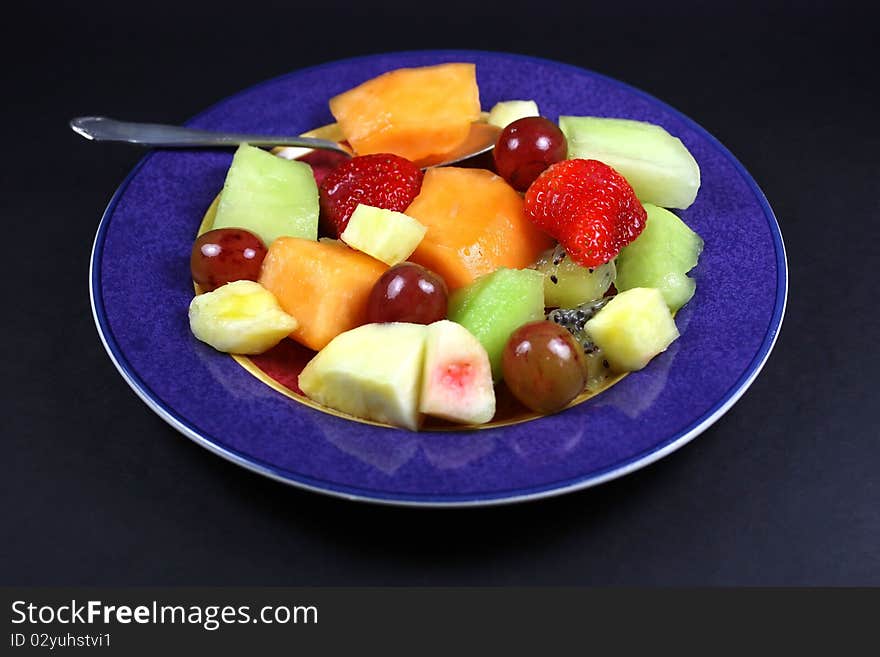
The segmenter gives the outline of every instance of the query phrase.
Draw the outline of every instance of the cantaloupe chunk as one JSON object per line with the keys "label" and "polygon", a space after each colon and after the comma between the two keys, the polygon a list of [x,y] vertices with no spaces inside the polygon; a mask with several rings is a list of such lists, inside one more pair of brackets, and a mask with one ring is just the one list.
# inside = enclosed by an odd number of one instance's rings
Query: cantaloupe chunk
{"label": "cantaloupe chunk", "polygon": [[383,74],[329,100],[330,109],[347,140],[358,155],[389,152],[416,161],[450,151],[467,139],[471,124],[479,119],[481,110],[474,63],[450,63],[426,67],[399,69]]}
{"label": "cantaloupe chunk", "polygon": [[300,325],[289,337],[316,351],[321,349],[339,334],[365,323],[366,303],[372,287],[386,269],[386,265],[335,240],[323,239],[316,241],[282,236],[272,243],[264,260],[259,281],[267,289],[275,295],[284,311],[298,319]]}
{"label": "cantaloupe chunk", "polygon": [[447,167],[427,170],[420,193],[405,212],[428,228],[427,234],[409,259],[441,275],[450,289],[456,289],[469,284],[479,276],[490,273],[501,267],[518,269],[530,266],[541,252],[552,245],[552,239],[532,225],[524,214],[522,197],[500,177],[487,170]]}

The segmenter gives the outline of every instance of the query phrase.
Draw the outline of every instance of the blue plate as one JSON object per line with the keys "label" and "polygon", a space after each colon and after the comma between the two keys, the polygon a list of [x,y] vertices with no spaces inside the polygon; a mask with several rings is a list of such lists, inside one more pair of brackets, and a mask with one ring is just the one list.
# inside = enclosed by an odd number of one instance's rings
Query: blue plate
{"label": "blue plate", "polygon": [[698,283],[695,297],[675,318],[682,336],[662,355],[600,395],[563,412],[516,425],[475,431],[415,433],[354,422],[299,404],[258,380],[233,360],[191,337],[186,311],[193,294],[189,271],[189,250],[203,215],[222,186],[232,152],[204,151],[154,151],[145,157],[118,188],[99,225],[91,261],[91,298],[97,327],[108,353],[126,381],[153,411],[193,441],[237,464],[289,484],[346,498],[402,505],[446,506],[485,505],[539,498],[585,488],[629,473],[678,449],[721,417],[743,394],[764,365],[779,333],[787,294],[787,269],[782,236],[762,191],[731,153],[696,123],[647,94],[596,73],[555,62],[516,55],[471,51],[439,51],[383,54],[325,64],[267,81],[216,104],[188,124],[205,129],[294,135],[332,121],[327,99],[387,70],[453,61],[475,62],[483,108],[505,99],[534,98],[545,116],[580,114],[633,118],[659,124],[683,140],[701,167],[702,185],[696,202],[679,216],[705,239],[705,249],[692,275]]}

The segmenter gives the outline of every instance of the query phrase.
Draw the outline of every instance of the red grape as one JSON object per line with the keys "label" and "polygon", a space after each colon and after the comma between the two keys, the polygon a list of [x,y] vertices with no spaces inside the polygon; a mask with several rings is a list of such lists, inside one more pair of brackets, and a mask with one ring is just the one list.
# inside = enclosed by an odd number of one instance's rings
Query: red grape
{"label": "red grape", "polygon": [[374,286],[369,297],[367,307],[367,323],[404,322],[427,324],[444,319],[447,313],[448,295],[447,287],[443,279],[434,273],[414,263],[404,262],[389,269],[381,276]]}
{"label": "red grape", "polygon": [[564,160],[567,155],[567,144],[564,134],[555,124],[543,117],[526,117],[513,122],[503,129],[494,147],[494,158],[496,170],[512,187],[519,191],[525,191],[538,176],[542,172],[552,164]]}
{"label": "red grape", "polygon": [[243,229],[233,228],[223,228],[208,231],[197,238],[192,248],[190,261],[192,278],[204,291],[211,291],[229,282],[240,280],[249,280],[256,281],[259,277],[261,265],[266,254],[267,250],[262,241],[254,234]]}
{"label": "red grape", "polygon": [[338,166],[352,158],[344,154],[333,151],[316,149],[298,158],[299,161],[305,162],[311,166],[315,180],[319,186],[325,177]]}
{"label": "red grape", "polygon": [[587,383],[587,369],[584,353],[580,345],[566,329],[550,321],[538,321],[524,324],[512,334],[505,346],[502,356],[502,371],[507,386],[517,399],[532,410],[542,413],[549,413],[562,409],[583,391]]}

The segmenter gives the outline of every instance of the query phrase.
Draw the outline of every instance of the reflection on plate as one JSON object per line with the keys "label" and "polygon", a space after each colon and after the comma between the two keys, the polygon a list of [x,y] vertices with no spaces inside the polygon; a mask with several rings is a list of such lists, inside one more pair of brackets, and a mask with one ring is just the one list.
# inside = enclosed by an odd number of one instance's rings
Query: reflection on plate
{"label": "reflection on plate", "polygon": [[681,138],[700,164],[703,182],[697,202],[680,216],[706,240],[698,269],[694,270],[698,293],[676,318],[682,336],[667,352],[595,397],[555,415],[482,431],[413,433],[353,421],[298,404],[248,373],[234,360],[195,340],[189,333],[185,315],[192,293],[188,268],[188,250],[205,212],[221,187],[232,152],[204,151],[157,151],[145,157],[113,196],[97,232],[91,264],[91,296],[99,334],[119,372],[148,406],[185,435],[214,452],[249,469],[293,485],[353,499],[412,505],[483,505],[532,499],[579,489],[626,474],[670,453],[703,431],[736,402],[757,375],[773,347],[782,319],[787,291],[785,254],[779,229],[764,196],[746,171],[725,148],[694,122],[650,96],[609,78],[559,63],[508,54],[462,51],[390,53],[331,63],[270,80],[219,103],[189,123],[202,129],[296,133],[330,122],[327,98],[389,69],[451,61],[476,62],[483,107],[504,99],[533,98],[551,120],[561,113],[626,117],[658,123]]}

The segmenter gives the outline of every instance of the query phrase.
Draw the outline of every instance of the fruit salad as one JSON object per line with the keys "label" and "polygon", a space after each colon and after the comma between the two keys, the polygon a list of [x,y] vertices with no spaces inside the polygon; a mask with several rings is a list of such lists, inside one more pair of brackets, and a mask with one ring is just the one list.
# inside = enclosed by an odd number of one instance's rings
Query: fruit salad
{"label": "fruit salad", "polygon": [[[534,414],[555,413],[601,389],[616,377],[643,368],[679,337],[674,314],[695,295],[696,281],[687,274],[696,266],[704,242],[673,210],[690,207],[700,188],[700,168],[683,143],[660,126],[622,118],[563,115],[555,123],[542,115],[535,99],[510,99],[482,111],[474,64],[453,63],[390,71],[328,100],[337,132],[354,156],[315,152],[293,160],[284,148],[272,153],[244,144],[236,150],[222,190],[193,245],[190,265],[197,292],[188,311],[192,334],[218,351],[255,358],[263,371],[320,407],[349,417],[413,430],[441,425],[476,427],[511,415],[513,407]],[[479,122],[489,122],[500,130],[490,161],[475,158],[455,166],[432,166],[459,147]]]}

